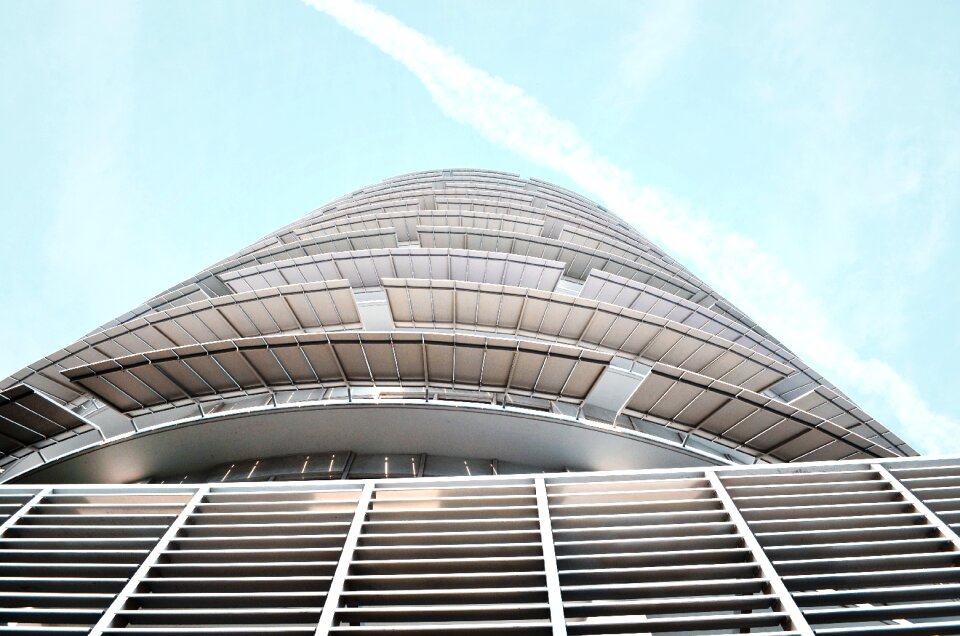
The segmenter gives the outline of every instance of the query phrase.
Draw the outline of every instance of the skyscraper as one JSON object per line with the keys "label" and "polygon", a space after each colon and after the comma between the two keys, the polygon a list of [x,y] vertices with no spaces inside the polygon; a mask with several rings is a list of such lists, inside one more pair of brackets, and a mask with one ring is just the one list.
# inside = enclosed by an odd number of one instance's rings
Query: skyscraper
{"label": "skyscraper", "polygon": [[718,293],[604,208],[560,187],[499,172],[447,169],[406,175],[345,195],[212,266],[0,383],[2,632],[74,634],[346,633],[381,634],[673,634],[782,633],[960,634],[960,541],[951,525],[960,522],[960,460],[925,460]]}

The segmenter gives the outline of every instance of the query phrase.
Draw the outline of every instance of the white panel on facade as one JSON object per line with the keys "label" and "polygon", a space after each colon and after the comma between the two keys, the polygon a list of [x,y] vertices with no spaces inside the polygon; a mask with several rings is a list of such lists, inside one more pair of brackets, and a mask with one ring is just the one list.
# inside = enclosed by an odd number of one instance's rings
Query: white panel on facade
{"label": "white panel on facade", "polygon": [[[204,634],[685,634],[960,634],[960,459],[898,458],[914,452],[736,307],[608,210],[563,188],[501,172],[452,168],[404,175],[349,193],[228,257],[0,383],[0,482],[0,565],[0,632],[193,636]],[[26,485],[67,480],[140,483]]]}

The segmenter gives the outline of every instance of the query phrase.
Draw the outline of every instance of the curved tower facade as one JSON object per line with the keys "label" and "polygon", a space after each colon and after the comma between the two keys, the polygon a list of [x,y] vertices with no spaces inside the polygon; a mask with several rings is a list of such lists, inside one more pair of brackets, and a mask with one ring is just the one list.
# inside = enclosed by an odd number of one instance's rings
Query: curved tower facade
{"label": "curved tower facade", "polygon": [[957,535],[949,524],[960,517],[960,471],[949,461],[916,460],[914,451],[718,293],[604,208],[560,187],[496,171],[446,170],[404,175],[342,197],[232,255],[0,383],[0,514],[0,598],[8,632],[172,634],[244,633],[495,634],[959,633]]}

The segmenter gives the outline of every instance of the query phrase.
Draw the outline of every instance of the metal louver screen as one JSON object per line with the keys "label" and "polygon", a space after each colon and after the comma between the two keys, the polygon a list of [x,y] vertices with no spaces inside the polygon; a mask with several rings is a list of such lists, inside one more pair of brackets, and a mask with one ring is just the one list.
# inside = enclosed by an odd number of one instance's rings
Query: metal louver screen
{"label": "metal louver screen", "polygon": [[3,524],[0,538],[2,619],[6,622],[5,632],[22,633],[83,634],[94,625],[181,512],[191,495],[189,491],[161,488],[124,487],[118,488],[68,488],[39,489],[24,503],[22,491],[0,490],[2,500],[20,499],[23,504]]}
{"label": "metal louver screen", "polygon": [[0,487],[0,632],[27,634],[147,634],[175,636],[210,634],[640,634],[711,635],[744,633],[913,635],[960,634],[960,541],[950,524],[960,521],[960,460],[905,460],[609,473],[571,473],[537,476],[398,479],[322,482],[253,482],[208,485]]}

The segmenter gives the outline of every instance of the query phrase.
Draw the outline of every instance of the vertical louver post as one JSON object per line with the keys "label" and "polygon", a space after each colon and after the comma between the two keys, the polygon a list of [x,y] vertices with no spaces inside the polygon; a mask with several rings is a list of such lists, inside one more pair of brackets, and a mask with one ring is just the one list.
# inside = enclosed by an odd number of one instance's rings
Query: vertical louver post
{"label": "vertical louver post", "polygon": [[50,492],[51,488],[47,487],[38,491],[33,495],[16,492],[8,494],[3,492],[5,504],[10,498],[14,499],[7,505],[14,506],[18,506],[0,525],[0,537],[2,537],[8,528],[14,526],[23,515],[28,514],[31,508],[38,503]]}
{"label": "vertical louver post", "polygon": [[208,491],[209,487],[199,487],[169,526],[164,534],[153,546],[149,553],[118,595],[114,599],[103,615],[90,631],[90,636],[101,636],[107,629],[117,626],[118,619],[117,614],[124,609],[130,596],[135,593],[152,566],[157,562],[173,538],[187,521],[190,515]]}
{"label": "vertical louver post", "polygon": [[363,489],[360,494],[356,509],[347,533],[339,559],[330,584],[324,606],[319,618],[315,636],[326,636],[333,625],[340,600],[353,560],[354,552],[357,546],[367,512],[374,490],[374,482],[370,481],[364,484]]}
{"label": "vertical louver post", "polygon": [[147,487],[123,486],[50,487],[41,491],[11,516],[0,537],[0,622],[0,631],[17,633],[86,634],[118,597],[144,561],[156,548],[157,542],[181,511],[192,491],[177,487]]}
{"label": "vertical louver post", "polygon": [[731,520],[735,524],[745,543],[752,553],[754,559],[759,566],[771,589],[776,594],[781,607],[789,616],[790,627],[804,636],[813,636],[814,633],[776,570],[726,489],[717,473],[713,471],[707,471],[706,475],[717,496],[721,501]]}
{"label": "vertical louver post", "polygon": [[547,492],[544,479],[539,477],[534,480],[536,492],[539,521],[548,599],[553,636],[566,636],[567,632],[563,608],[563,604],[552,529]]}
{"label": "vertical louver post", "polygon": [[929,524],[936,528],[943,537],[952,542],[954,549],[960,551],[960,539],[953,529],[948,525],[907,487],[885,467],[881,464],[875,464],[871,467],[897,491],[902,495],[904,499],[912,504],[916,510],[924,514]]}

